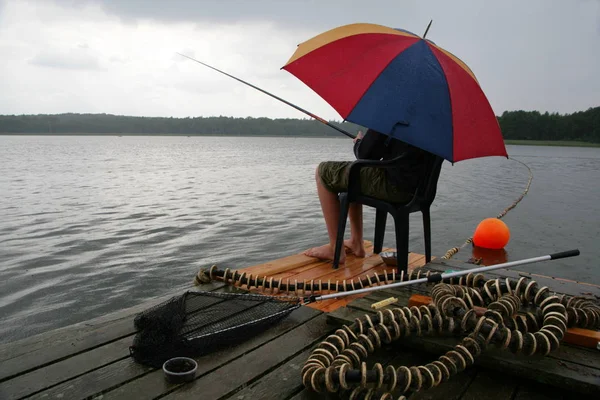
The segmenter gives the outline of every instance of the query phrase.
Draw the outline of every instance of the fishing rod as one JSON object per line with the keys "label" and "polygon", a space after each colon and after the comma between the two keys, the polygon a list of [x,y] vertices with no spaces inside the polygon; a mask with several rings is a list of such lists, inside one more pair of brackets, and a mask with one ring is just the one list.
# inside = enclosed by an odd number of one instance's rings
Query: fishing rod
{"label": "fishing rod", "polygon": [[423,283],[438,283],[445,279],[463,276],[473,273],[478,273],[507,268],[515,266],[529,264],[549,260],[578,256],[581,252],[577,249],[567,251],[531,258],[520,260],[499,264],[460,271],[445,273],[438,273],[429,275],[428,277],[390,284],[379,286],[319,296],[311,296],[304,299],[304,303],[310,303],[330,299],[370,292],[374,291],[413,285]]}
{"label": "fishing rod", "polygon": [[252,84],[234,76],[189,56],[180,53],[176,53],[181,56],[182,56],[218,72],[236,80],[253,88],[278,100],[302,112],[320,122],[336,130],[355,140],[356,136],[339,127],[334,125],[320,117],[294,104],[260,88]]}

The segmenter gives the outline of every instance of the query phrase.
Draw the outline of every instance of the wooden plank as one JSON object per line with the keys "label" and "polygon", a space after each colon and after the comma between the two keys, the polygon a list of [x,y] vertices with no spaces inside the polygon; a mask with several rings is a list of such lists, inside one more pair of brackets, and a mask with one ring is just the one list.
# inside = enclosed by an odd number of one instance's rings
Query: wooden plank
{"label": "wooden plank", "polygon": [[[318,393],[308,389],[303,389],[293,396],[288,399],[289,400],[338,400],[340,397],[334,394],[324,393]],[[245,399],[239,399],[242,400],[247,400]]]}
{"label": "wooden plank", "polygon": [[[277,279],[290,279],[293,283],[295,278],[300,282],[304,279],[325,279],[324,276],[329,274],[333,271],[339,271],[341,270],[350,271],[351,276],[359,276],[353,271],[357,269],[364,273],[374,273],[370,270],[375,268],[379,274],[385,269],[391,272],[393,267],[386,266],[378,255],[373,254],[364,258],[358,258],[351,254],[348,254],[345,266],[338,269],[334,270],[330,261],[322,261],[311,257],[312,263],[302,263],[302,265],[288,264],[288,257],[265,264],[261,264],[245,268],[238,271],[261,277],[265,276]],[[425,256],[417,253],[409,253],[409,266],[415,267],[424,265]],[[366,240],[366,250],[368,255],[372,250],[372,244]],[[389,251],[393,249],[384,249],[384,251]]]}
{"label": "wooden plank", "polygon": [[249,399],[272,400],[278,400],[287,398],[302,390],[304,387],[301,380],[301,370],[305,362],[311,354],[311,349],[304,351],[287,362],[277,368],[270,373],[256,381],[250,384],[245,388],[238,392],[233,393],[226,397],[240,400]]}
{"label": "wooden plank", "polygon": [[[330,312],[340,307],[345,306],[355,299],[363,297],[368,296],[368,293],[364,293],[366,294],[348,296],[337,299],[326,300],[319,305],[319,302],[314,307],[320,309],[322,311],[326,312]],[[416,268],[424,266],[424,255],[414,254],[413,260],[411,262],[408,267],[408,271],[412,271]],[[381,264],[380,263],[377,267],[371,270],[373,272],[379,274],[387,272],[387,273],[391,273],[391,268]],[[380,293],[384,291],[377,291],[373,293]],[[362,275],[357,277],[362,278]],[[413,255],[411,252],[411,256]]]}
{"label": "wooden plank", "polygon": [[26,399],[82,399],[87,398],[101,394],[106,389],[120,385],[130,380],[148,373],[152,371],[152,368],[136,363],[129,357],[87,373],[36,393]]}
{"label": "wooden plank", "polygon": [[[301,370],[313,349],[305,351],[288,362],[270,372],[269,373],[239,392],[236,392],[230,397],[241,400],[246,399],[277,400],[291,397],[305,390],[301,380]],[[378,361],[384,365],[388,364],[400,350],[391,345],[385,345],[369,359],[370,366]],[[319,398],[323,399],[334,395],[321,393]]]}
{"label": "wooden plank", "polygon": [[[17,398],[35,393],[49,387],[77,377],[87,372],[125,359],[129,357],[128,349],[133,340],[133,334],[124,338],[92,349],[30,371],[0,383],[0,392],[5,393],[12,398]],[[241,306],[234,301],[230,301],[228,305],[232,312],[250,307],[246,305]],[[223,302],[222,298],[209,299],[216,303]],[[134,327],[131,319],[130,321],[130,327]],[[221,288],[220,290],[229,290],[229,288]]]}
{"label": "wooden plank", "polygon": [[[304,255],[304,251],[302,252],[265,263],[247,267],[239,270],[239,272],[247,272],[245,273],[261,276],[265,275],[270,276],[278,276],[282,274],[306,270],[305,267],[312,268],[317,264],[319,264],[319,268],[325,267],[328,265],[331,270],[332,266],[331,261],[322,261],[315,258]],[[364,241],[366,250],[372,250],[373,244],[368,241]],[[349,254],[350,257],[354,258],[354,255]]]}
{"label": "wooden plank", "polygon": [[462,400],[479,400],[483,399],[490,400],[511,400],[516,392],[517,391],[518,383],[511,377],[505,375],[494,373],[483,369],[479,369],[475,378],[468,388],[460,398]]}
{"label": "wooden plank", "polygon": [[[350,269],[342,270],[333,270],[319,278],[325,281],[331,279],[333,284],[338,279],[341,284],[344,279],[348,281],[376,273],[379,274],[385,271],[391,273],[393,269],[381,264],[379,260],[376,268],[371,267],[369,263],[369,259],[365,259],[363,263],[359,268],[355,267]],[[369,295],[367,293],[349,296],[338,299],[331,299],[311,304],[310,306],[325,312],[329,312],[334,310],[349,303],[355,299]],[[420,259],[422,255],[415,255],[415,259]]]}
{"label": "wooden plank", "polygon": [[[427,390],[420,391],[410,396],[410,400],[429,400],[433,399],[454,400],[458,400],[465,391],[471,384],[475,378],[476,373],[476,369],[468,369],[454,376],[449,380]],[[420,365],[424,365],[432,360],[429,360]],[[487,396],[482,398],[487,400]]]}
{"label": "wooden plank", "polygon": [[199,398],[208,400],[221,398],[237,391],[287,360],[311,347],[326,336],[334,328],[327,324],[325,315],[320,315],[315,318],[287,333],[269,342],[257,349],[217,369],[210,374],[200,378],[188,385],[184,385],[164,398],[168,400]]}
{"label": "wooden plank", "polygon": [[[376,273],[382,273],[383,271],[374,270],[372,266],[375,260],[368,258],[364,259],[357,259],[348,265],[348,268],[341,268],[336,270],[330,269],[318,277],[326,282],[330,280],[335,284],[337,280],[341,285],[345,279],[349,284],[352,280]],[[340,299],[331,299],[309,304],[310,307],[324,311],[330,311],[336,308],[347,304],[354,299],[366,296],[368,294],[361,294],[344,297]]]}
{"label": "wooden plank", "polygon": [[[326,282],[330,280],[333,285],[336,281],[351,280],[370,272],[374,264],[381,264],[381,260],[378,256],[374,256],[366,258],[358,258],[349,254],[345,268],[333,269],[330,262],[321,262],[315,259],[313,264],[306,265],[298,269],[292,269],[276,274],[268,275],[268,277],[272,277],[277,280],[284,280],[285,283],[289,278],[289,283],[302,282],[305,280],[313,280],[317,281],[320,279]],[[308,305],[309,307],[320,310],[328,310],[332,308],[332,304],[337,303],[337,307],[347,304],[352,298],[347,298],[343,299],[331,299]],[[241,271],[256,274],[254,267],[250,267]],[[297,294],[302,296],[306,294],[301,291]],[[288,294],[283,292],[278,294]]]}
{"label": "wooden plank", "polygon": [[[155,297],[137,305],[92,319],[47,332],[32,336],[12,342],[0,344],[0,363],[4,361],[35,350],[46,348],[48,340],[54,343],[71,340],[81,334],[95,329],[100,326],[126,318],[144,310],[150,305],[159,303],[168,299],[178,293],[187,290],[191,290],[195,287],[188,285],[175,288],[170,294]],[[221,283],[215,282],[207,286],[205,290],[213,290],[225,286]]]}
{"label": "wooden plank", "polygon": [[300,253],[279,259],[238,270],[241,272],[245,271],[252,274],[261,276],[265,275],[269,276],[279,274],[288,270],[313,264],[316,260],[313,258]]}
{"label": "wooden plank", "polygon": [[[260,335],[249,338],[245,341],[235,346],[220,350],[202,357],[195,358],[198,362],[197,379],[221,366],[244,355],[249,352],[280,336],[289,332],[293,332],[295,328],[320,315],[320,312],[306,307],[301,307]],[[95,394],[102,395],[103,400],[112,400],[119,399],[126,400],[134,398],[137,400],[152,399],[173,390],[178,386],[166,383],[162,370],[154,370],[145,375],[132,377],[128,382],[117,386],[109,380],[105,379],[104,387],[99,389]]]}
{"label": "wooden plank", "polygon": [[543,385],[531,382],[521,383],[517,389],[517,391],[513,400],[560,400],[578,398],[572,393],[563,391],[547,385]]}
{"label": "wooden plank", "polygon": [[[600,393],[600,370],[590,367],[577,364],[569,361],[557,360],[551,357],[526,357],[491,348],[478,358],[477,364],[506,373],[530,379],[585,394]],[[413,337],[402,339],[408,346],[436,354],[441,354],[453,348],[459,341],[454,338],[437,338],[425,337],[417,338]],[[346,323],[352,323],[355,318],[364,316],[365,312],[369,312],[369,303],[364,299],[358,299],[348,307],[337,310],[329,314],[330,320],[337,319]],[[358,304],[359,308],[355,308]]]}
{"label": "wooden plank", "polygon": [[[14,376],[25,373],[76,354],[89,350],[107,343],[133,335],[135,331],[132,316],[166,300],[181,292],[174,293],[159,297],[139,305],[83,323],[77,324],[71,326],[5,345],[2,349],[2,362],[0,362],[0,383]],[[208,285],[203,291],[222,289],[227,290],[222,283]],[[191,289],[187,287],[183,291]]]}
{"label": "wooden plank", "polygon": [[[326,282],[331,280],[333,284],[337,281],[350,280],[363,277],[375,273],[379,274],[385,271],[391,272],[394,268],[385,265],[379,256],[374,254],[364,258],[358,258],[351,254],[347,255],[345,266],[334,270],[330,261],[321,261],[312,257],[313,263],[296,263],[297,258],[301,253],[293,258],[287,257],[267,263],[249,267],[238,270],[254,276],[272,278],[287,281],[291,283],[313,280],[321,280]],[[335,299],[330,299],[308,305],[310,307],[326,312],[331,311],[347,304],[355,298],[362,297],[366,294],[362,294]],[[410,252],[409,257],[409,270],[424,265],[425,255]],[[372,243],[365,240],[365,249],[368,254],[372,252]],[[394,249],[383,249],[383,251],[391,251]],[[303,291],[297,294],[303,297]]]}
{"label": "wooden plank", "polygon": [[28,396],[47,388],[78,376],[92,370],[124,359],[128,357],[127,349],[132,341],[131,337],[125,338],[77,355],[43,368],[37,369],[29,373],[23,374],[9,380],[0,383],[0,393],[7,399],[16,399]]}

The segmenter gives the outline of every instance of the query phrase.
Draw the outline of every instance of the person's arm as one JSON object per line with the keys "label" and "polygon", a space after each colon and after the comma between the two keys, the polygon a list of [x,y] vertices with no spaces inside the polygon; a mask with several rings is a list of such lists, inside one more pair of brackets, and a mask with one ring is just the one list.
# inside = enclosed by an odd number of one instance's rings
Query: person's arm
{"label": "person's arm", "polygon": [[360,131],[355,140],[354,149],[354,153],[357,159],[366,159],[379,160],[384,156],[386,136],[372,130],[368,130],[366,134],[362,136]]}

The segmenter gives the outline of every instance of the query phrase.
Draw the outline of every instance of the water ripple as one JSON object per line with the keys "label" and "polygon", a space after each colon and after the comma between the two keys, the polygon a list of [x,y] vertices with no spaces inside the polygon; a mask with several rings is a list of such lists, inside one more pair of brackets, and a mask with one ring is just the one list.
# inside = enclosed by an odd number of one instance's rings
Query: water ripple
{"label": "water ripple", "polygon": [[[290,138],[132,137],[36,137],[0,136],[0,211],[0,343],[78,322],[139,303],[150,297],[171,293],[174,288],[190,283],[199,268],[216,263],[224,267],[240,268],[296,253],[327,240],[314,183],[314,170],[320,161],[351,159],[351,144],[347,140]],[[591,267],[600,254],[594,241],[600,234],[598,221],[589,217],[598,214],[600,150],[592,149],[509,146],[509,154],[527,163],[534,171],[533,187],[524,201],[504,218],[514,235],[507,248],[510,259],[532,257],[579,246],[583,255],[573,260],[529,267],[531,271],[600,283],[600,274]],[[444,165],[436,199],[432,207],[433,255],[442,255],[447,249],[462,244],[481,219],[497,215],[523,192],[529,173],[522,165],[499,157]],[[411,215],[410,249],[422,253],[423,247],[420,215]],[[375,216],[373,209],[365,209],[365,238],[372,240]],[[394,246],[393,224],[388,222],[385,245]],[[470,250],[455,256],[460,259],[470,258]]]}

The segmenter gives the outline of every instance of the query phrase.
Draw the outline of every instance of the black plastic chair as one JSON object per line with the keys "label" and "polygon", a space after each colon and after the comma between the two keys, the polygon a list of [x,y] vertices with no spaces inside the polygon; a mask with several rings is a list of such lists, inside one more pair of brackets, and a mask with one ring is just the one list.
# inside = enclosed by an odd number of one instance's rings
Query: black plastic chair
{"label": "black plastic chair", "polygon": [[360,170],[365,167],[391,168],[402,159],[402,156],[389,160],[382,161],[378,160],[357,160],[352,163],[349,173],[348,191],[338,194],[341,204],[339,222],[333,264],[333,268],[338,268],[343,244],[345,230],[349,207],[350,203],[359,203],[376,208],[376,218],[374,244],[374,253],[378,254],[382,251],[387,217],[388,212],[394,219],[396,236],[397,268],[399,273],[402,271],[407,272],[408,262],[409,214],[414,212],[421,211],[423,218],[426,262],[431,262],[431,236],[430,207],[436,197],[437,184],[444,158],[431,154],[426,162],[426,169],[411,200],[407,203],[392,203],[360,194]]}

